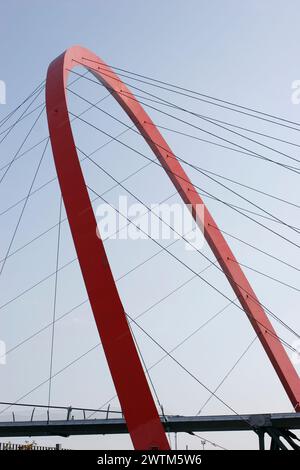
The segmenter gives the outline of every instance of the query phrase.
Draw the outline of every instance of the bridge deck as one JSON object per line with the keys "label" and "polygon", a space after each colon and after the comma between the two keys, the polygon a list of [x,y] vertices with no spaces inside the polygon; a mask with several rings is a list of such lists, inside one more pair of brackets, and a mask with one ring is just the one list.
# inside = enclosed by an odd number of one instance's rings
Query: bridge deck
{"label": "bridge deck", "polygon": [[[161,419],[167,432],[196,432],[219,431],[251,431],[270,427],[278,429],[300,429],[300,413],[278,413],[274,414],[245,415],[239,416],[235,415],[215,416],[167,416]],[[0,437],[47,436],[64,436],[77,435],[122,434],[128,432],[125,420],[120,418],[92,419],[79,420],[79,419],[47,421],[0,422]]]}

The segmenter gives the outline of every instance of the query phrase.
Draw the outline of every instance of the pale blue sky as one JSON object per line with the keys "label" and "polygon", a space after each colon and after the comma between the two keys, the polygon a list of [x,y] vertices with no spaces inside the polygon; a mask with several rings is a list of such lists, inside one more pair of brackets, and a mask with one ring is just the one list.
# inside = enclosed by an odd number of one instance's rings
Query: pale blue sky
{"label": "pale blue sky", "polygon": [[[71,45],[79,44],[92,50],[107,63],[294,120],[299,121],[299,106],[291,104],[291,83],[300,78],[299,45],[299,1],[263,1],[241,2],[237,0],[221,1],[99,1],[83,0],[23,1],[12,0],[1,5],[0,79],[5,81],[7,88],[7,105],[0,105],[0,119],[20,103],[45,76],[49,62]],[[216,386],[254,337],[254,332],[240,310],[231,306],[176,352],[176,357],[212,389]],[[165,136],[176,154],[193,163],[233,178],[299,204],[299,184],[296,175],[277,167],[173,134],[165,131]],[[142,318],[140,324],[165,346],[170,349],[228,303],[196,278]],[[257,341],[218,392],[220,397],[239,413],[280,412],[291,411],[291,406],[261,346]],[[52,404],[99,407],[115,394],[101,347],[94,351],[53,380]],[[193,275],[164,253],[119,282],[118,287],[126,310],[136,316]],[[50,329],[7,356],[7,366],[0,366],[1,388],[0,401],[14,401],[49,377]],[[57,233],[56,229],[8,260],[0,280],[1,305],[54,271]],[[1,339],[7,343],[8,349],[51,321],[53,309],[53,278],[0,310]],[[165,359],[151,373],[166,413],[194,415],[209,395],[169,360]],[[98,337],[90,309],[85,304],[56,325],[55,339],[54,373],[97,343]],[[208,198],[207,205],[222,228],[296,265],[300,262],[297,249]],[[16,249],[58,221],[59,193],[56,182],[31,198],[13,246]],[[293,328],[299,330],[299,294],[251,272],[246,271],[260,300]],[[0,188],[0,212],[26,194],[42,149],[38,147],[14,164]],[[148,90],[198,112],[298,142],[298,133],[259,122],[225,110],[149,88]],[[109,241],[105,244],[116,279],[159,249],[150,241],[126,242]],[[126,182],[127,187],[148,203],[161,201],[175,190],[160,169],[153,166]],[[78,265],[74,263],[62,270],[59,277],[57,317],[85,299],[86,295]],[[299,274],[229,239],[238,260],[295,286],[299,285]],[[118,179],[123,178],[146,162],[113,142],[94,158]],[[130,447],[129,437],[108,437],[35,439],[39,442],[60,442],[67,448],[85,447],[106,448]],[[297,210],[243,189],[242,194],[289,223],[298,226]],[[255,435],[211,433],[206,437],[228,448],[254,448],[257,444]],[[106,141],[105,137],[75,122],[77,144],[89,152]],[[29,128],[29,119],[1,145],[1,164],[10,160]],[[5,254],[20,210],[20,206],[1,217],[1,259]],[[230,202],[246,207],[245,203],[193,171],[187,171],[195,183]],[[114,184],[87,162],[83,166],[88,181],[101,193]],[[279,161],[290,162],[273,153],[185,116],[194,123]],[[199,254],[185,251],[180,241],[172,250],[198,272],[208,264]],[[85,118],[114,135],[124,129],[94,109]],[[148,366],[163,355],[149,340],[135,331]],[[63,224],[60,266],[75,257],[68,226]],[[95,102],[106,93],[102,88],[82,80],[73,88]],[[149,112],[155,123],[204,137],[201,133],[155,112]],[[55,176],[51,152],[48,148],[35,188]],[[220,272],[211,268],[203,275],[230,297],[235,297]],[[44,116],[24,147],[28,148],[48,133]],[[47,384],[25,398],[23,402],[47,403]],[[206,414],[228,414],[228,410],[213,398],[204,410]],[[127,133],[124,140],[151,157],[151,152],[136,136]],[[264,143],[298,158],[298,149],[262,139]],[[107,98],[100,106],[128,122],[116,104]],[[199,448],[200,440],[181,434],[178,446]],[[270,222],[270,226],[298,243],[297,234]],[[70,96],[70,104],[75,113],[87,105]],[[296,338],[274,322],[279,333],[292,344]],[[106,196],[114,205],[124,190],[114,190]],[[23,408],[15,412],[18,419],[28,415]],[[203,253],[214,258],[206,245]],[[0,417],[11,419],[11,410]],[[119,404],[115,399],[110,406],[117,409]]]}

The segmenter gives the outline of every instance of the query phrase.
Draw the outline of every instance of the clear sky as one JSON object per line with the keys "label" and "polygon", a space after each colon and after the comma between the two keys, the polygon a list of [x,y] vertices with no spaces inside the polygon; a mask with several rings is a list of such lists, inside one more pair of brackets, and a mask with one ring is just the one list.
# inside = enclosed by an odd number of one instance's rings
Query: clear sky
{"label": "clear sky", "polygon": [[[0,120],[21,102],[46,75],[48,64],[71,45],[79,44],[90,49],[109,64],[299,122],[299,107],[291,102],[292,82],[300,78],[299,45],[299,1],[264,1],[240,2],[236,0],[220,1],[117,1],[71,0],[33,1],[13,0],[1,3],[0,79],[6,83],[6,105],[0,105]],[[126,311],[136,316],[164,297],[169,296],[141,318],[141,325],[167,349],[171,349],[229,303],[196,277],[174,294],[167,296],[192,277],[192,273],[164,252],[119,281],[118,286]],[[57,227],[8,259],[0,279],[0,337],[9,350],[53,320],[54,276],[15,300],[9,301],[55,271]],[[232,305],[174,352],[174,356],[211,389],[215,389],[254,338],[254,333],[244,313]],[[165,130],[164,135],[176,154],[194,164],[293,202],[299,205],[299,176],[281,167],[178,135]],[[292,407],[260,343],[256,340],[218,391],[218,396],[239,413],[290,412]],[[116,393],[100,346],[53,378],[51,404],[97,408],[109,401]],[[9,354],[6,365],[0,365],[1,390],[0,401],[15,401],[49,378],[51,332],[49,328]],[[166,414],[195,415],[210,394],[167,357],[151,370],[151,377]],[[53,372],[57,372],[98,343],[98,336],[89,305],[85,303],[56,324]],[[204,198],[213,215],[224,230],[294,265],[299,266],[298,248],[213,200]],[[58,222],[60,192],[55,181],[30,198],[12,247],[14,251]],[[247,269],[247,274],[262,303],[294,329],[299,332],[299,293]],[[298,132],[260,121],[201,102],[170,94],[139,84],[143,88],[197,112],[297,143]],[[43,148],[39,146],[14,163],[0,186],[0,213],[26,195]],[[158,251],[158,247],[149,240],[129,241],[109,240],[105,244],[116,279]],[[174,192],[171,183],[155,164],[126,181],[126,186],[148,204],[159,202]],[[227,238],[239,261],[294,286],[299,286],[299,272]],[[77,260],[59,272],[56,317],[60,316],[87,299]],[[145,160],[114,142],[95,154],[95,159],[119,181],[145,164]],[[66,448],[127,448],[131,446],[128,436],[37,439],[40,444],[60,442]],[[229,183],[230,187],[284,221],[299,228],[296,208]],[[181,116],[198,126],[284,164],[293,164],[286,157],[185,114]],[[34,113],[15,129],[0,146],[1,166],[11,160],[38,114]],[[260,212],[191,168],[186,171],[197,185],[228,202]],[[212,433],[203,435],[226,448],[256,448],[255,434]],[[76,143],[89,153],[107,141],[106,137],[81,123],[73,122]],[[18,205],[0,217],[0,258],[5,255],[22,207]],[[100,193],[114,184],[88,161],[82,164],[88,183]],[[198,272],[209,264],[199,253],[186,251],[180,240],[171,251]],[[148,368],[164,354],[135,327],[135,333]],[[156,124],[207,138],[205,134],[159,113],[148,111]],[[85,115],[87,120],[115,135],[125,128],[93,109]],[[67,224],[63,223],[61,236],[60,267],[76,257]],[[71,88],[94,102],[105,96],[105,90],[83,79]],[[48,147],[34,189],[56,176],[51,151]],[[203,276],[233,300],[234,295],[223,275],[211,266]],[[28,149],[48,134],[44,113],[22,150]],[[246,134],[297,159],[299,154],[298,147]],[[49,386],[45,384],[22,399],[22,403],[47,403]],[[255,216],[259,221],[299,244],[298,234],[289,228]],[[230,410],[215,399],[211,399],[201,414],[229,414]],[[123,140],[151,157],[151,152],[138,136],[127,132]],[[11,420],[13,409],[17,419],[28,418],[31,411],[15,406],[2,413],[1,419]],[[99,105],[124,121],[129,122],[110,97]],[[200,448],[200,440],[183,434],[179,436],[179,447]],[[70,107],[76,114],[88,106],[79,99],[70,95]],[[296,337],[274,321],[278,333],[291,344],[295,344]],[[113,205],[126,191],[119,187],[106,195]],[[203,253],[213,259],[212,251],[205,245]],[[119,409],[118,401],[114,398],[110,408]],[[46,415],[36,410],[36,418]],[[43,93],[36,103],[44,100]],[[53,417],[64,417],[54,412]]]}

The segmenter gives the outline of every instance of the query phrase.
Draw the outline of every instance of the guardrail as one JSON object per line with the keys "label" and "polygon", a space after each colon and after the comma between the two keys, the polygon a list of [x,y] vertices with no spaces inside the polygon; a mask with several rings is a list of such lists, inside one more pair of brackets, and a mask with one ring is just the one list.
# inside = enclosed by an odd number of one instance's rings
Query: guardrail
{"label": "guardrail", "polygon": [[61,444],[56,444],[56,446],[54,447],[40,446],[33,444],[26,444],[28,443],[23,444],[3,443],[0,442],[0,450],[62,450]]}

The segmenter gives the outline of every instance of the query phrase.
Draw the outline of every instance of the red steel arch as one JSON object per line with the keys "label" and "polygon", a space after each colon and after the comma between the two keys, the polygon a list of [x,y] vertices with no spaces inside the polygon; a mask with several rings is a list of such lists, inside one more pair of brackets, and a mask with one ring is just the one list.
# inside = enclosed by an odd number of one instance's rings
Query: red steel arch
{"label": "red steel arch", "polygon": [[[69,71],[80,64],[91,71],[98,80],[108,89],[139,130],[165,170],[185,203],[193,207],[193,216],[198,224],[197,206],[204,203],[170,148],[148,115],[130,91],[115,73],[103,61],[90,51],[79,46],[74,46],[55,59],[48,68],[46,87],[46,108],[51,141],[58,178],[74,242],[90,302],[111,373],[133,444],[136,449],[146,449],[153,448],[168,449],[169,445],[160,420],[130,332],[122,304],[112,274],[102,241],[96,234],[96,222],[77,154],[68,112],[66,89]],[[226,241],[206,207],[204,206],[204,235],[249,319],[265,350],[295,410],[300,412],[300,382],[299,377],[240,266],[236,260]]]}

